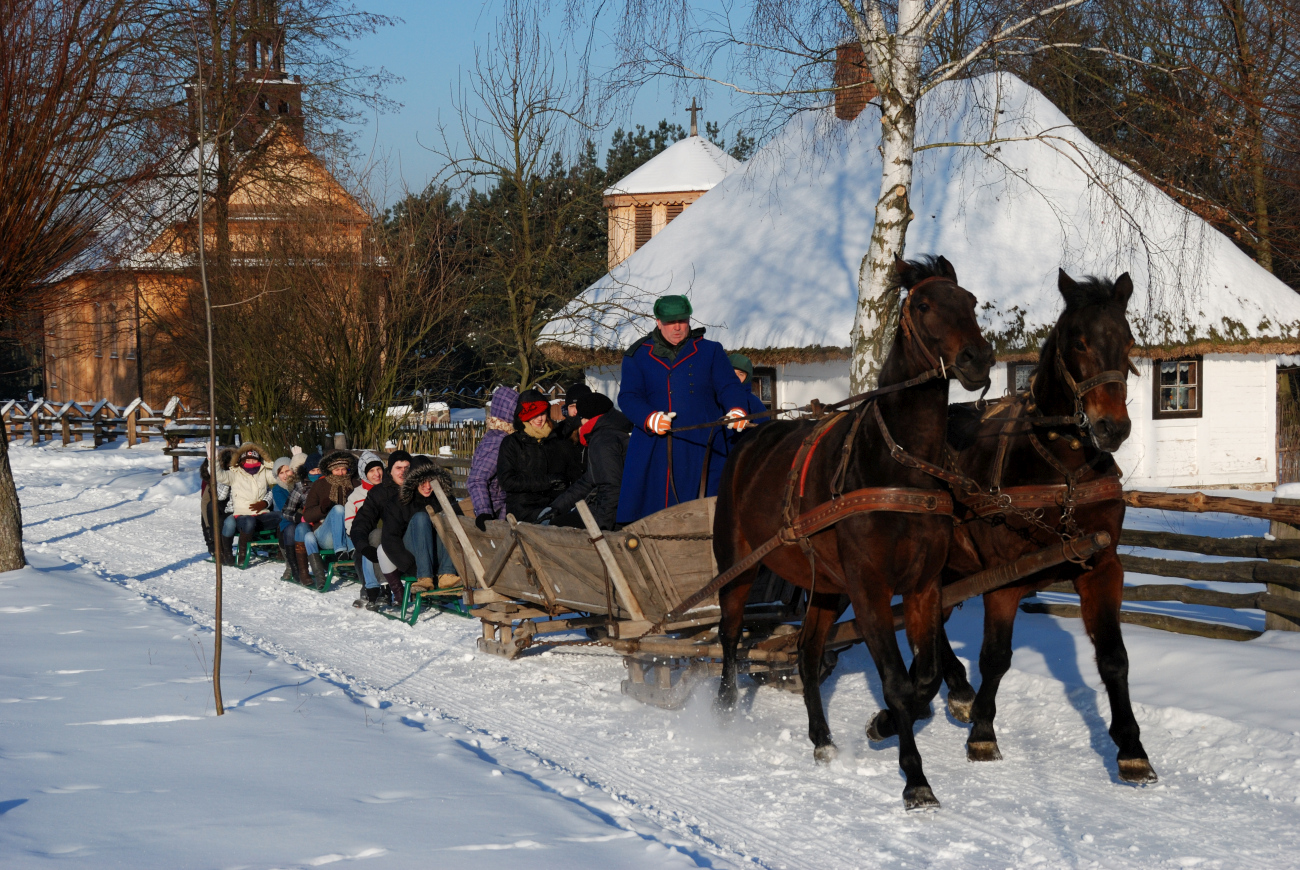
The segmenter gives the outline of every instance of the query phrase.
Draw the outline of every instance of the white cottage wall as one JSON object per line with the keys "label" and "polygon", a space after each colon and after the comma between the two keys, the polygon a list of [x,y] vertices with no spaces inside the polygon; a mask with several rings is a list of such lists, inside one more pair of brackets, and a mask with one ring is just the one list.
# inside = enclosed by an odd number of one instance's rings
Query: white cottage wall
{"label": "white cottage wall", "polygon": [[[1201,418],[1153,420],[1153,362],[1148,359],[1135,359],[1140,375],[1129,379],[1129,411],[1133,433],[1116,454],[1127,487],[1220,487],[1270,484],[1276,481],[1276,355],[1212,354],[1203,357],[1203,414]],[[781,408],[802,407],[815,398],[827,404],[848,396],[848,361],[832,361],[821,363],[777,365],[777,401]],[[587,385],[617,400],[620,370],[616,367],[587,368]],[[987,396],[993,400],[1006,394],[1007,366],[1000,362],[991,372],[992,384]],[[953,382],[949,396],[953,402],[974,401],[978,396]]]}

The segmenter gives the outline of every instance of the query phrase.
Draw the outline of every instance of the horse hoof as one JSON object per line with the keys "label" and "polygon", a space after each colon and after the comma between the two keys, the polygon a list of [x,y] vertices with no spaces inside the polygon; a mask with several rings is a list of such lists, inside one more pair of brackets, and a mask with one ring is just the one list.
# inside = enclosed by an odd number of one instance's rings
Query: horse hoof
{"label": "horse hoof", "polygon": [[905,811],[932,811],[940,809],[940,804],[928,785],[924,785],[905,789],[904,794]]}
{"label": "horse hoof", "polygon": [[969,724],[971,720],[974,699],[973,695],[969,697],[961,697],[950,694],[947,701],[948,710],[951,716],[959,722]]}
{"label": "horse hoof", "polygon": [[825,745],[814,748],[814,756],[815,762],[819,765],[827,765],[837,758],[838,754],[838,749],[832,742]]}
{"label": "horse hoof", "polygon": [[1118,764],[1120,779],[1125,782],[1144,785],[1154,783],[1158,781],[1157,775],[1148,760],[1140,758],[1136,759],[1119,759]]}
{"label": "horse hoof", "polygon": [[999,761],[1003,759],[996,741],[973,741],[967,743],[967,754],[968,760],[974,762]]}
{"label": "horse hoof", "polygon": [[879,742],[897,735],[891,713],[887,710],[881,710],[875,714],[866,726],[866,734],[870,742]]}

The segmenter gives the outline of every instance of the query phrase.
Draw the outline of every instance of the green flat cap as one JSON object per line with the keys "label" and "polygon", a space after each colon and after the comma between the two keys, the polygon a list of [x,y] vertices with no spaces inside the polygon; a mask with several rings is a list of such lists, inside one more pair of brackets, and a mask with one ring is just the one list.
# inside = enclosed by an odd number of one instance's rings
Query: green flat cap
{"label": "green flat cap", "polygon": [[666,295],[657,299],[654,305],[654,314],[657,319],[665,323],[690,319],[692,312],[692,306],[685,295]]}
{"label": "green flat cap", "polygon": [[746,355],[738,353],[731,353],[728,357],[730,363],[733,369],[743,371],[748,375],[747,383],[753,379],[754,373],[754,367],[752,362]]}

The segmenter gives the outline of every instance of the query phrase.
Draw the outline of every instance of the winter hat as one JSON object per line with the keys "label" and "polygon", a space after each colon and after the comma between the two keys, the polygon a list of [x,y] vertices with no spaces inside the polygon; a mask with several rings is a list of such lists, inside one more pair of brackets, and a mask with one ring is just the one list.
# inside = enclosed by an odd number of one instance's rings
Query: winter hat
{"label": "winter hat", "polygon": [[655,318],[665,323],[688,320],[693,312],[690,302],[685,295],[665,295],[657,299],[653,308]]}
{"label": "winter hat", "polygon": [[494,390],[487,414],[502,420],[509,421],[514,419],[519,404],[519,396],[514,388],[502,386]]}
{"label": "winter hat", "polygon": [[584,383],[580,382],[576,382],[565,389],[564,402],[566,406],[580,403],[583,397],[592,395],[593,391]]}
{"label": "winter hat", "polygon": [[322,456],[321,452],[314,452],[306,455],[304,462],[302,464],[302,468],[304,472],[309,472],[313,469],[318,468],[320,464]]}
{"label": "winter hat", "polygon": [[377,454],[371,451],[363,451],[361,457],[359,465],[363,476],[376,466],[384,469],[384,464]]}
{"label": "winter hat", "polygon": [[548,412],[550,407],[549,399],[538,390],[527,390],[519,398],[519,406],[516,416],[517,422],[521,424],[536,417]]}
{"label": "winter hat", "polygon": [[286,466],[291,466],[292,460],[288,457],[283,456],[276,459],[274,463],[273,470],[276,476],[278,477],[280,469]]}
{"label": "winter hat", "polygon": [[747,375],[747,383],[753,380],[754,368],[752,361],[746,355],[738,353],[732,353],[728,357],[730,363],[733,369],[744,371]]}
{"label": "winter hat", "polygon": [[341,465],[347,468],[350,474],[354,473],[357,466],[357,459],[351,452],[343,450],[332,450],[321,459],[320,466],[323,473],[330,474],[333,468]]}
{"label": "winter hat", "polygon": [[407,476],[423,467],[434,464],[433,460],[428,456],[424,454],[418,454],[410,459],[410,469]]}
{"label": "winter hat", "polygon": [[388,457],[387,471],[391,472],[395,464],[400,461],[405,461],[409,463],[413,463],[412,456],[407,451],[398,449],[390,453]]}
{"label": "winter hat", "polygon": [[585,419],[591,419],[600,416],[613,409],[613,402],[603,394],[589,391],[588,395],[581,397],[577,402],[578,417]]}

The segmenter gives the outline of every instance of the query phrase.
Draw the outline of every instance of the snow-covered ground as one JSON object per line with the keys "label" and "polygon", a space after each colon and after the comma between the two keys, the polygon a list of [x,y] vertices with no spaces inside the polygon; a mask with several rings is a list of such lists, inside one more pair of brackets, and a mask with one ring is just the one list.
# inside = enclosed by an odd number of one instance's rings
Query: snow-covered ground
{"label": "snow-covered ground", "polygon": [[[377,866],[466,866],[515,859],[532,866],[889,867],[1295,867],[1300,842],[1300,635],[1273,633],[1243,645],[1126,627],[1136,712],[1161,783],[1142,789],[1119,784],[1091,647],[1077,621],[1022,614],[1017,624],[1014,662],[1001,690],[998,723],[1004,762],[976,765],[964,760],[965,728],[941,713],[920,728],[918,741],[942,810],[918,816],[903,813],[895,742],[871,749],[861,727],[882,702],[874,669],[861,646],[845,654],[825,690],[841,757],[829,767],[814,766],[801,699],[770,689],[748,690],[739,717],[725,728],[713,720],[707,683],[680,713],[642,706],[620,695],[621,659],[596,648],[538,651],[509,662],[477,654],[477,622],[437,615],[412,628],[351,607],[354,586],[324,596],[277,581],[278,565],[226,572],[224,687],[229,715],[215,719],[203,673],[212,650],[212,567],[203,561],[194,470],[171,476],[156,444],[130,450],[10,447],[24,513],[29,568],[0,578],[0,865],[283,867],[365,858]],[[959,654],[977,655],[982,612],[971,602],[948,626]],[[1167,522],[1134,513],[1134,523]]]}

